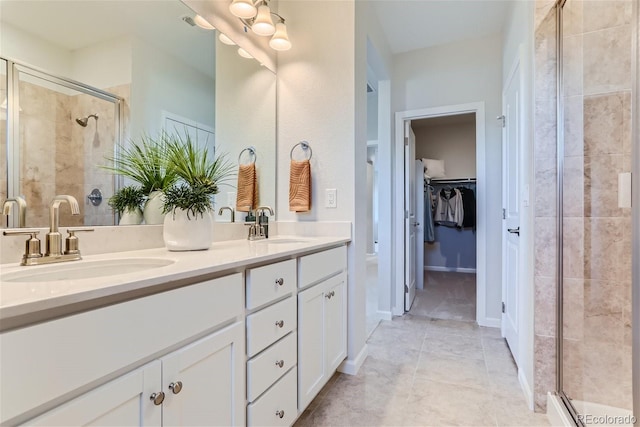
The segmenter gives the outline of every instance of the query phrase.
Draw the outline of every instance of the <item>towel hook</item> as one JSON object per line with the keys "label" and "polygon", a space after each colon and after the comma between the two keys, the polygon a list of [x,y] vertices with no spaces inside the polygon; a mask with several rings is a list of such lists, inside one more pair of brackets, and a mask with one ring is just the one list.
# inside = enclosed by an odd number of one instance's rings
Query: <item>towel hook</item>
{"label": "towel hook", "polygon": [[292,161],[293,159],[293,151],[294,151],[296,147],[300,146],[304,151],[308,150],[309,152],[309,157],[305,160],[310,160],[312,157],[312,150],[308,141],[300,141],[299,143],[295,144],[292,148],[290,152],[290,157]]}
{"label": "towel hook", "polygon": [[255,163],[257,159],[257,155],[256,150],[254,146],[250,146],[245,148],[244,148],[240,153],[238,157],[238,164],[241,164],[241,157],[244,152],[247,151],[253,156],[253,161],[252,161],[248,164],[253,163]]}

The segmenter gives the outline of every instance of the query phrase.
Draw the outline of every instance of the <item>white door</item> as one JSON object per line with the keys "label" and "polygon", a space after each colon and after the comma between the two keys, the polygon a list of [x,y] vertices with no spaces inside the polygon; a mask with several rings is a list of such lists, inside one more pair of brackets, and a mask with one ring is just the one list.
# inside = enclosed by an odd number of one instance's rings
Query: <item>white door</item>
{"label": "white door", "polygon": [[178,350],[162,358],[162,378],[163,390],[166,396],[163,405],[163,426],[228,426],[245,424],[245,362],[244,323],[238,322],[230,326]]}
{"label": "white door", "polygon": [[503,204],[503,271],[502,278],[503,286],[502,334],[506,339],[517,364],[518,360],[518,321],[519,315],[518,310],[519,288],[518,280],[519,274],[519,240],[520,224],[519,159],[522,134],[520,78],[520,63],[518,59],[504,88],[503,99]]}
{"label": "white door", "polygon": [[415,160],[415,180],[416,214],[416,284],[417,289],[424,289],[424,229],[425,209],[427,209],[424,200],[425,195],[424,186],[424,165],[421,160]]}
{"label": "white door", "polygon": [[105,384],[26,423],[31,426],[70,426],[74,425],[93,426],[160,426],[162,418],[162,404],[155,406],[150,397],[152,393],[161,393],[161,365],[159,361],[154,361],[134,371]]}
{"label": "white door", "polygon": [[415,162],[415,134],[411,128],[410,121],[405,121],[405,311],[409,311],[415,298],[416,282],[416,229],[417,223],[416,219]]}

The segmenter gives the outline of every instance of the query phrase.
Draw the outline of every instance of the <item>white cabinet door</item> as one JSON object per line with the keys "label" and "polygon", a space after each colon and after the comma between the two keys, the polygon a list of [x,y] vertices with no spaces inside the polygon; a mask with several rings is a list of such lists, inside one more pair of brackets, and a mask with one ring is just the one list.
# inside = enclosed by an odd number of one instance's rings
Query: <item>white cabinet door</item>
{"label": "white cabinet door", "polygon": [[327,372],[330,377],[346,357],[347,353],[346,318],[346,274],[343,273],[328,280],[325,285],[325,298],[324,331],[325,337]]}
{"label": "white cabinet door", "polygon": [[298,296],[298,400],[299,410],[304,409],[318,393],[324,384],[326,374],[324,332],[324,286],[320,284],[302,292]]}
{"label": "white cabinet door", "polygon": [[161,391],[161,365],[159,361],[154,361],[132,372],[103,385],[34,419],[29,421],[24,425],[35,426],[69,426],[73,425],[94,426],[160,426],[162,418],[162,406],[157,406],[150,400],[150,396]]}
{"label": "white cabinet door", "polygon": [[178,350],[162,358],[162,384],[166,397],[163,407],[163,426],[233,426],[245,424],[245,403],[244,326],[243,322],[238,322],[230,326]]}

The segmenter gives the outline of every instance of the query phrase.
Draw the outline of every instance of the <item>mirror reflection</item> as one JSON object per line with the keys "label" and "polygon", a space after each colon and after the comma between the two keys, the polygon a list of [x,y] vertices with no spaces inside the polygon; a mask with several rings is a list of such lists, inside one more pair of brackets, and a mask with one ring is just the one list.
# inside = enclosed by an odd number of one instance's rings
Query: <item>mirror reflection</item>
{"label": "mirror reflection", "polygon": [[[163,130],[185,132],[210,146],[217,153],[226,152],[233,161],[247,144],[257,145],[260,174],[261,203],[273,203],[275,196],[275,75],[254,61],[230,54],[222,68],[228,74],[222,80],[215,78],[220,59],[216,57],[216,32],[200,28],[194,23],[195,13],[179,1],[55,1],[4,1],[0,2],[0,82],[0,200],[21,195],[28,202],[26,227],[46,227],[48,223],[48,206],[55,194],[70,194],[80,202],[81,215],[73,217],[61,210],[60,225],[113,225],[116,218],[106,201],[122,181],[97,166],[105,164],[105,158],[112,157],[119,142],[126,144],[145,135],[157,135]],[[249,108],[240,104],[246,85],[255,90],[255,73],[272,90],[261,88],[261,96]],[[226,205],[235,206],[235,189],[229,187],[216,196],[216,208]],[[240,127],[236,118],[243,107],[253,118]],[[18,213],[2,220],[3,226],[18,226]],[[245,126],[253,119],[260,120],[259,136],[254,132],[255,126]]]}

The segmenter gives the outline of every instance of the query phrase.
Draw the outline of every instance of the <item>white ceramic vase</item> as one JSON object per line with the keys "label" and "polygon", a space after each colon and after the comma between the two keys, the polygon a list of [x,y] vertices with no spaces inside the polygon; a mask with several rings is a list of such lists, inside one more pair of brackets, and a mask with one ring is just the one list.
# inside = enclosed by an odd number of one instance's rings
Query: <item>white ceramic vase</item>
{"label": "white ceramic vase", "polygon": [[143,220],[143,216],[142,211],[138,208],[131,210],[128,209],[123,212],[120,217],[119,225],[137,225],[141,224]]}
{"label": "white ceramic vase", "polygon": [[174,211],[167,214],[164,219],[163,237],[165,245],[169,251],[175,251],[206,250],[212,245],[213,231],[212,217],[208,211],[201,215],[194,215],[190,213],[187,216],[187,211],[180,209],[175,209]]}
{"label": "white ceramic vase", "polygon": [[164,216],[163,210],[165,197],[163,192],[159,191],[154,191],[149,194],[148,199],[144,207],[143,213],[144,219],[145,224],[163,224],[165,214]]}

